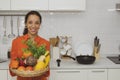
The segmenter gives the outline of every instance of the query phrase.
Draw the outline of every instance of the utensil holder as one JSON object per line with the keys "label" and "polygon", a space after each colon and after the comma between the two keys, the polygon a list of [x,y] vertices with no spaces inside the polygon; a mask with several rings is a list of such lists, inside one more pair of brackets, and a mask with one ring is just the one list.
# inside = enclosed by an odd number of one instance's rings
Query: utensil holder
{"label": "utensil holder", "polygon": [[95,57],[97,61],[100,57],[100,54],[98,50],[98,46],[96,47],[94,47],[93,54]]}

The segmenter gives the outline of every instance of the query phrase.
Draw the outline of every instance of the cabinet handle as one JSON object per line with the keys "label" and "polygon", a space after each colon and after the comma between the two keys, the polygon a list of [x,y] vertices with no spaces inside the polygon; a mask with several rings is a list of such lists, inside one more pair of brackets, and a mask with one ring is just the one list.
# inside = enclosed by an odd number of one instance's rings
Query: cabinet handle
{"label": "cabinet handle", "polygon": [[57,71],[57,73],[80,73],[80,71]]}
{"label": "cabinet handle", "polygon": [[106,72],[104,71],[91,71],[94,72]]}

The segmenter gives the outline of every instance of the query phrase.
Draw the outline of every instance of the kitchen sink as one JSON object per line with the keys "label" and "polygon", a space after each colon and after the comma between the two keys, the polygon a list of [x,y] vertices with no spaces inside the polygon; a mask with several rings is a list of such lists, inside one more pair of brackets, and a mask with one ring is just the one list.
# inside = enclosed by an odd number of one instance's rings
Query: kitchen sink
{"label": "kitchen sink", "polygon": [[108,60],[109,59],[116,64],[120,64],[120,55],[118,56],[107,56]]}

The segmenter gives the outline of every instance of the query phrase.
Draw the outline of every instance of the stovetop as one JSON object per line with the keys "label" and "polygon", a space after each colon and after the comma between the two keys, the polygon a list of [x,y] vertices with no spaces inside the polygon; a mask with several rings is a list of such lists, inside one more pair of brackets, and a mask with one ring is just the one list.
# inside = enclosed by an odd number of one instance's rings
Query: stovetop
{"label": "stovetop", "polygon": [[108,56],[107,58],[109,59],[116,64],[120,64],[120,56]]}

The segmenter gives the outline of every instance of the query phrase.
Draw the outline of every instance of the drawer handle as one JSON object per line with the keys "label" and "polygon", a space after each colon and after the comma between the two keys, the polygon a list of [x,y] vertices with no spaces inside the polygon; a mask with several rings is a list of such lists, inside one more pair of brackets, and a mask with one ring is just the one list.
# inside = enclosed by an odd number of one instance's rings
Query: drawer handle
{"label": "drawer handle", "polygon": [[57,73],[80,73],[80,71],[57,71]]}
{"label": "drawer handle", "polygon": [[104,71],[91,71],[94,72],[106,72]]}

